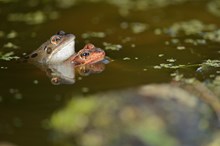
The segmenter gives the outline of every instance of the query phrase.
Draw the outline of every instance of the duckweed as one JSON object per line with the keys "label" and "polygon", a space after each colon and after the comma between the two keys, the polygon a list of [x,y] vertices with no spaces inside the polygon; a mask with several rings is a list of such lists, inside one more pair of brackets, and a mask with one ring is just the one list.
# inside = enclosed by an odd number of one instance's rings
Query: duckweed
{"label": "duckweed", "polygon": [[56,0],[56,6],[62,8],[69,8],[80,3],[81,2],[93,2],[91,3],[103,2],[103,1],[109,4],[116,6],[118,9],[119,14],[122,16],[126,16],[131,13],[129,12],[132,10],[144,11],[148,9],[164,7],[170,5],[175,5],[183,3],[191,0],[152,0],[138,0],[134,1],[130,0],[119,0],[121,1],[115,0],[63,0],[62,3],[58,0]]}
{"label": "duckweed", "polygon": [[218,0],[214,0],[210,1],[207,5],[208,11],[214,15],[216,16],[220,16],[220,1]]}
{"label": "duckweed", "polygon": [[134,34],[138,34],[143,32],[149,27],[148,24],[143,23],[139,22],[134,22],[130,23],[126,22],[122,22],[120,25],[121,28],[124,29],[130,29]]}
{"label": "duckweed", "polygon": [[132,59],[128,57],[124,57],[123,60],[130,60]]}
{"label": "duckweed", "polygon": [[158,57],[163,57],[165,55],[163,54],[159,54]]}
{"label": "duckweed", "polygon": [[186,49],[185,46],[177,46],[177,50],[185,50]]}
{"label": "duckweed", "polygon": [[108,50],[118,51],[123,48],[122,47],[120,44],[113,44],[105,42],[103,42],[103,44],[105,48],[103,49]]}
{"label": "duckweed", "polygon": [[0,60],[1,60],[9,61],[15,59],[19,59],[19,57],[14,55],[14,52],[12,52],[4,53],[0,52]]}
{"label": "duckweed", "polygon": [[216,30],[210,32],[206,32],[203,36],[204,39],[206,39],[217,42],[220,42],[220,29]]}
{"label": "duckweed", "polygon": [[176,65],[172,64],[177,60],[175,59],[169,59],[165,60],[171,63],[161,63],[160,65],[156,65],[152,68],[157,69],[163,69],[161,68],[174,69],[185,68],[194,67],[198,67],[196,71],[198,72],[202,72],[207,70],[211,68],[209,67],[216,67],[214,68],[220,67],[220,60],[211,60],[209,59],[204,62],[200,64],[190,64],[186,65],[182,64],[180,65]]}
{"label": "duckweed", "polygon": [[145,31],[148,27],[148,25],[143,23],[141,23],[135,22],[137,23],[132,23],[131,25],[131,29],[134,34],[137,34]]}
{"label": "duckweed", "polygon": [[102,38],[106,37],[106,34],[103,32],[86,32],[88,33],[84,33],[80,36],[85,39],[92,38]]}
{"label": "duckweed", "polygon": [[160,65],[156,65],[152,67],[155,69],[160,69],[164,68],[169,69],[177,69],[182,68],[187,66],[185,65],[175,65],[171,63],[161,63]]}
{"label": "duckweed", "polygon": [[3,45],[5,46],[2,47],[6,48],[17,49],[19,47],[11,42],[9,42]]}
{"label": "duckweed", "polygon": [[193,20],[178,22],[175,23],[168,28],[164,29],[164,31],[165,33],[170,35],[174,37],[175,36],[183,34],[188,35],[198,35],[202,33],[200,32],[212,31],[216,29],[216,26],[213,24],[205,24],[202,22],[198,20],[194,19]]}
{"label": "duckweed", "polygon": [[176,59],[170,58],[172,59],[167,59],[166,61],[171,63],[176,62]]}
{"label": "duckweed", "polygon": [[194,45],[195,46],[199,45],[203,45],[207,44],[207,41],[204,39],[194,39],[188,38],[184,40],[185,43]]}
{"label": "duckweed", "polygon": [[7,34],[6,38],[7,37],[8,39],[12,39],[16,37],[17,37],[18,33],[16,31],[12,30]]}
{"label": "duckweed", "polygon": [[220,60],[213,60],[209,59],[205,61],[202,65],[206,65],[212,67],[220,67]]}
{"label": "duckweed", "polygon": [[46,22],[47,19],[55,19],[59,16],[58,12],[54,11],[48,13],[41,11],[34,11],[36,12],[22,13],[10,13],[8,16],[8,21],[15,22],[25,22],[27,24],[32,25],[41,24],[45,22]]}

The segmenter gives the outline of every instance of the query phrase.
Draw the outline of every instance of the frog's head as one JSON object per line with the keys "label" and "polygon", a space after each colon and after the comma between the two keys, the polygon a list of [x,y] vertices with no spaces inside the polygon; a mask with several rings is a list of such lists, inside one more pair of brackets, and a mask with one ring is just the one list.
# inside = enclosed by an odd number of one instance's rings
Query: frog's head
{"label": "frog's head", "polygon": [[75,36],[72,34],[66,33],[63,31],[59,31],[59,32],[51,37],[50,40],[49,40],[44,43],[36,50],[29,55],[27,57],[31,60],[37,61],[37,62],[49,64],[52,63],[56,63],[64,61],[69,58],[69,57],[75,53],[75,47],[74,49],[75,41]]}
{"label": "frog's head", "polygon": [[102,49],[98,48],[97,48],[92,44],[86,44],[84,48],[77,53],[72,59],[71,57],[71,61],[76,65],[81,65],[92,64],[100,61],[104,59],[105,55],[105,53]]}

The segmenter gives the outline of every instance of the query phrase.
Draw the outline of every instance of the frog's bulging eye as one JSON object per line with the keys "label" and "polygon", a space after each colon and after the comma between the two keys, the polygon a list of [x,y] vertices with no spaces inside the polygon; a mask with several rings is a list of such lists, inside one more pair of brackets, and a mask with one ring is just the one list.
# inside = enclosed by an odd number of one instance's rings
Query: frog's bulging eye
{"label": "frog's bulging eye", "polygon": [[52,52],[52,48],[51,47],[47,47],[46,50],[47,54],[50,54]]}
{"label": "frog's bulging eye", "polygon": [[58,77],[54,77],[51,79],[51,83],[54,85],[58,85],[62,82],[60,82],[60,78]]}
{"label": "frog's bulging eye", "polygon": [[65,32],[61,30],[62,31],[57,32],[57,35],[65,35]]}
{"label": "frog's bulging eye", "polygon": [[80,55],[83,59],[84,58],[90,55],[90,53],[89,52],[85,52]]}
{"label": "frog's bulging eye", "polygon": [[79,70],[79,74],[84,76],[88,76],[90,74],[90,70],[86,68],[80,68]]}
{"label": "frog's bulging eye", "polygon": [[61,39],[61,37],[57,35],[53,35],[55,36],[52,36],[50,40],[52,44],[56,45],[59,44],[59,43]]}

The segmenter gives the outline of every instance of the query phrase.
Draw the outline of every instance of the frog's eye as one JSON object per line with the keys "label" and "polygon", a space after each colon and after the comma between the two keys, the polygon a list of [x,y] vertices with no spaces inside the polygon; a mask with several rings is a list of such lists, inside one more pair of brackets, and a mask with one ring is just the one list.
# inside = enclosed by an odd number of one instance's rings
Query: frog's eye
{"label": "frog's eye", "polygon": [[79,70],[79,74],[83,76],[89,76],[87,75],[91,74],[91,70],[86,68],[80,68]]}
{"label": "frog's eye", "polygon": [[51,83],[54,85],[58,85],[62,82],[60,82],[60,78],[58,77],[54,77],[52,78],[51,79]]}
{"label": "frog's eye", "polygon": [[85,52],[81,54],[80,55],[81,59],[87,59],[87,57],[91,54],[89,52]]}
{"label": "frog's eye", "polygon": [[62,31],[57,32],[57,35],[65,35],[65,32],[61,30]]}
{"label": "frog's eye", "polygon": [[53,35],[55,36],[52,36],[50,40],[52,44],[56,45],[60,42],[61,38],[61,37],[57,35]]}

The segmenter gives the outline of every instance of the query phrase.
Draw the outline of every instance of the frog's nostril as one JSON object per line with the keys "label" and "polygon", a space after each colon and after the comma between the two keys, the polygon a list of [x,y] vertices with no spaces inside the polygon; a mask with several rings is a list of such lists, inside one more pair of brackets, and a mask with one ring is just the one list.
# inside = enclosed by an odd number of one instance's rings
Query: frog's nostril
{"label": "frog's nostril", "polygon": [[35,53],[31,55],[31,58],[34,58],[39,55],[36,53]]}

